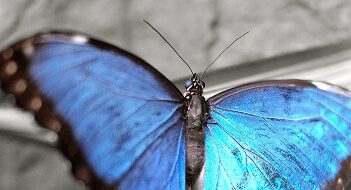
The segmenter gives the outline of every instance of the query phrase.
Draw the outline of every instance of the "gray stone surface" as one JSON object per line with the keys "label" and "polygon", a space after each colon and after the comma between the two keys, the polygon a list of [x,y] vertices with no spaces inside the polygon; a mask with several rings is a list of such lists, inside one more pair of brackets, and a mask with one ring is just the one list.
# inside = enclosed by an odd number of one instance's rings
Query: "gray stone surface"
{"label": "gray stone surface", "polygon": [[1,165],[0,178],[0,190],[53,190],[55,189],[60,190],[85,189],[84,185],[73,178],[69,168],[69,163],[64,159],[62,155],[58,152],[54,148],[44,144],[29,140],[25,138],[20,138],[7,134],[0,134],[0,155]]}
{"label": "gray stone surface", "polygon": [[351,2],[346,0],[329,1],[309,0],[289,0],[277,1],[273,0],[255,1],[242,1],[236,0],[232,1],[220,0],[218,4],[219,14],[217,33],[218,38],[212,52],[216,54],[214,49],[221,49],[223,45],[233,36],[242,33],[248,29],[252,31],[249,36],[242,40],[228,53],[224,55],[220,62],[222,62],[214,67],[224,67],[245,62],[279,55],[334,43],[350,38],[351,22]]}
{"label": "gray stone surface", "polygon": [[321,1],[313,0],[284,0],[278,1],[270,0],[258,1],[194,0],[190,1],[182,0],[175,1],[169,0],[158,1],[148,0],[127,0],[115,1],[111,0],[91,1],[76,0],[72,1],[67,0],[55,1],[40,0],[24,1],[19,0],[11,1],[0,0],[0,18],[2,24],[0,28],[0,48],[20,38],[38,32],[52,29],[82,31],[131,51],[143,58],[153,65],[171,79],[176,79],[189,75],[187,69],[176,56],[153,31],[148,28],[141,20],[146,19],[155,25],[193,66],[195,71],[199,72],[228,44],[235,38],[251,29],[251,34],[241,40],[222,57],[213,69],[217,69],[290,52],[302,50],[350,38],[351,22],[351,2],[347,0]]}
{"label": "gray stone surface", "polygon": [[212,38],[209,28],[209,23],[212,19],[213,12],[211,5],[208,1],[177,1],[167,0],[158,2],[152,1],[111,1],[107,0],[99,1],[43,1],[39,0],[31,1],[14,1],[8,2],[4,0],[0,2],[0,12],[1,18],[8,18],[4,23],[0,29],[0,48],[12,42],[29,35],[40,31],[55,30],[67,30],[80,31],[92,35],[121,47],[135,53],[149,62],[161,71],[168,77],[172,79],[189,74],[184,65],[169,48],[156,33],[143,23],[143,18],[154,24],[175,46],[184,56],[189,62],[198,64],[207,63],[205,55],[208,49],[207,47]]}

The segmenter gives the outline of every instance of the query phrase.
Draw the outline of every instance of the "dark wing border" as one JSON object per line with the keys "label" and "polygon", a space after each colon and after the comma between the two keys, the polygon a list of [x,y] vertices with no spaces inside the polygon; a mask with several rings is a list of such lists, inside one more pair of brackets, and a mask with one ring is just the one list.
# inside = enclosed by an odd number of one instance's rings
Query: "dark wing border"
{"label": "dark wing border", "polygon": [[[209,98],[207,101],[210,106],[216,106],[217,102],[221,101],[229,96],[248,90],[265,87],[312,87],[326,91],[331,92],[345,96],[351,98],[351,91],[345,88],[324,82],[307,80],[291,79],[289,80],[271,80],[255,82],[246,84],[226,90]],[[342,166],[339,172],[334,179],[334,180],[329,183],[326,189],[343,188],[343,184],[351,184],[351,155],[340,165]]]}
{"label": "dark wing border", "polygon": [[[126,51],[107,43],[92,38],[84,34],[73,32],[63,32],[53,31],[49,32],[39,33],[31,37],[19,41],[10,47],[5,49],[0,52],[0,76],[1,88],[6,92],[13,94],[16,100],[16,104],[26,110],[31,111],[34,115],[37,122],[42,126],[56,132],[60,139],[59,147],[65,156],[71,161],[72,167],[72,172],[78,179],[82,180],[93,189],[111,189],[114,187],[106,187],[102,182],[95,174],[84,157],[77,143],[74,139],[68,124],[55,111],[52,104],[44,95],[40,93],[39,89],[29,77],[27,73],[30,61],[26,55],[30,55],[33,51],[33,43],[44,43],[49,40],[56,39],[64,40],[73,44],[86,44],[91,45],[99,49],[105,50],[125,56],[137,64],[142,66],[155,76],[165,83],[170,92],[173,92],[173,96],[178,98],[179,102],[184,101],[184,98],[179,90],[167,78],[146,62],[138,57]],[[77,37],[86,41],[76,41]]]}

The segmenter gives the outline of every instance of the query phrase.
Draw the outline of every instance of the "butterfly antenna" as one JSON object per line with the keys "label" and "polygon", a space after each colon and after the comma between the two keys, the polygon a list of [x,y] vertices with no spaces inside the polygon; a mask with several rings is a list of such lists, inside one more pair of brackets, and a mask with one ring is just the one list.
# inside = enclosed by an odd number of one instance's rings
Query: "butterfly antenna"
{"label": "butterfly antenna", "polygon": [[218,59],[224,52],[228,49],[237,41],[241,38],[243,37],[251,31],[248,31],[242,35],[234,40],[231,44],[224,49],[212,62],[208,65],[204,71],[200,76],[199,79],[201,79],[201,78],[206,72]]}
{"label": "butterfly antenna", "polygon": [[194,74],[191,68],[188,63],[184,60],[176,50],[165,38],[161,33],[148,22],[145,20],[143,20],[146,24],[152,28],[163,40],[167,43],[178,56],[186,65],[189,69],[192,74],[193,76]]}

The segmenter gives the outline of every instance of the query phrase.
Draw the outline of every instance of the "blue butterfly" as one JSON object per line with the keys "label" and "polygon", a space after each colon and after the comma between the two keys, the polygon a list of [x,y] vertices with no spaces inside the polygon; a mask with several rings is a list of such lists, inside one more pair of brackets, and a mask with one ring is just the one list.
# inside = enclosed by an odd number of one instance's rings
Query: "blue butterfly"
{"label": "blue butterfly", "polygon": [[212,190],[291,189],[301,190],[312,189],[338,189],[347,188],[351,178],[351,92],[327,83],[297,80],[286,80],[257,82],[230,89],[205,100],[202,94],[205,84],[195,73],[186,84],[186,94],[185,98],[169,80],[143,60],[121,49],[76,33],[51,32],[36,35],[21,41],[1,52],[0,63],[0,77],[3,89],[15,95],[18,105],[34,113],[37,121],[43,126],[56,131],[60,139],[60,149],[71,160],[73,173],[94,189],[119,189],[184,190],[195,186],[200,189]]}

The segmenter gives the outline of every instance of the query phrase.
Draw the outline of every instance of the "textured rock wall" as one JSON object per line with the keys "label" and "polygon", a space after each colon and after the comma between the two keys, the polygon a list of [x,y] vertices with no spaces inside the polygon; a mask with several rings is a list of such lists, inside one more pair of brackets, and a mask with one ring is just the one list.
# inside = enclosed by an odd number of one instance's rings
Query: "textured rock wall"
{"label": "textured rock wall", "polygon": [[212,69],[225,67],[263,58],[341,41],[350,37],[351,23],[351,2],[346,0],[282,0],[278,1],[272,0],[255,1],[251,0],[244,1],[234,0],[165,0],[161,1],[145,0],[102,0],[98,1],[68,0],[52,1],[44,0],[10,1],[0,0],[0,17],[1,21],[0,34],[0,48],[18,39],[40,31],[54,30],[67,30],[82,31],[131,51],[143,58],[160,70],[171,80],[190,75],[185,66],[158,36],[145,25],[141,20],[146,19],[155,25],[191,64],[195,71],[200,72],[228,43],[250,29],[250,34],[240,41],[226,53]]}
{"label": "textured rock wall", "polygon": [[0,147],[1,151],[0,158],[1,162],[0,183],[0,189],[4,190],[76,190],[85,189],[82,183],[75,180],[70,173],[68,161],[64,160],[63,156],[53,148],[46,145],[25,140],[9,135],[0,134]]}

